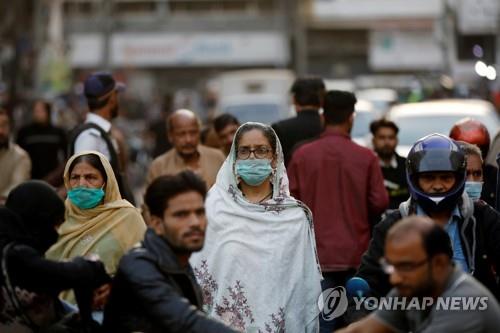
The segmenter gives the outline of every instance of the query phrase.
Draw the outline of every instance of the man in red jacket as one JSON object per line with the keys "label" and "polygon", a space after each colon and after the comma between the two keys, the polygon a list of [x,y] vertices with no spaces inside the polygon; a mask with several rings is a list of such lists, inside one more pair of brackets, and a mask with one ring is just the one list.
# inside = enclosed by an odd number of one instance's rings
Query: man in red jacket
{"label": "man in red jacket", "polygon": [[[371,225],[387,207],[389,202],[377,156],[369,149],[359,146],[351,140],[350,135],[354,119],[354,107],[356,99],[353,93],[342,91],[328,91],[324,101],[324,115],[326,128],[320,138],[305,144],[297,149],[293,155],[288,168],[288,173],[292,195],[309,206],[313,213],[318,253],[323,272],[324,280],[322,284],[323,290],[337,286],[344,285],[346,280],[352,276],[360,263],[361,256],[367,248],[371,235]],[[335,325],[321,319],[321,332],[331,332]]]}

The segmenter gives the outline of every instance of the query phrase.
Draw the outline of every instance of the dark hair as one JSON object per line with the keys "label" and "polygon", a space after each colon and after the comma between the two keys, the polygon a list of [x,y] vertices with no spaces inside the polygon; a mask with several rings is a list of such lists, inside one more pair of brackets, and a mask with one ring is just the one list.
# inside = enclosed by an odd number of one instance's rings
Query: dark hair
{"label": "dark hair", "polygon": [[447,255],[451,259],[453,256],[453,251],[449,235],[443,228],[436,224],[432,228],[427,231],[423,231],[421,235],[425,250],[429,258],[431,258],[439,254],[443,254]]}
{"label": "dark hair", "polygon": [[74,159],[70,166],[68,170],[68,175],[72,175],[71,174],[73,170],[76,165],[82,162],[85,162],[89,164],[100,172],[102,177],[103,177],[105,183],[107,183],[107,175],[104,167],[102,164],[100,159],[98,155],[90,153],[91,154],[88,154],[82,155]]}
{"label": "dark hair", "polygon": [[41,103],[43,106],[46,112],[49,119],[49,121],[51,116],[52,110],[52,105],[51,103],[47,101],[42,99],[37,99],[39,100],[35,100],[35,101],[33,104],[33,108],[37,105],[35,104]]}
{"label": "dark hair", "polygon": [[316,106],[321,107],[322,103],[323,96],[326,90],[325,85],[322,79],[318,77],[311,76],[305,77],[297,78],[293,84],[290,90],[294,97],[296,103],[300,105],[312,105]]}
{"label": "dark hair", "polygon": [[214,128],[217,133],[222,131],[223,129],[229,125],[233,124],[239,126],[240,124],[237,118],[234,116],[230,114],[225,113],[220,115],[214,119],[214,123],[213,124]]}
{"label": "dark hair", "polygon": [[7,110],[3,108],[0,107],[0,116],[6,116],[8,120],[9,124],[11,124],[11,116]]}
{"label": "dark hair", "polygon": [[380,128],[390,128],[394,131],[396,135],[398,134],[399,130],[398,126],[392,121],[382,118],[381,119],[375,120],[371,122],[370,127],[370,132],[371,132],[374,137]]}
{"label": "dark hair", "polygon": [[463,141],[455,140],[455,141],[462,150],[466,157],[471,155],[475,155],[476,156],[480,159],[481,163],[483,163],[483,159],[481,150],[477,145],[473,144]]}
{"label": "dark hair", "polygon": [[155,179],[148,187],[145,194],[144,201],[149,210],[150,214],[154,216],[161,217],[163,216],[165,209],[167,209],[169,200],[178,195],[181,194],[192,191],[199,193],[205,200],[207,191],[206,184],[203,179],[191,171],[187,170],[179,173],[176,175],[171,175],[161,176]]}
{"label": "dark hair", "polygon": [[201,144],[206,145],[207,139],[211,129],[210,127],[204,127],[200,132],[200,140]]}
{"label": "dark hair", "polygon": [[324,116],[326,123],[331,124],[341,124],[347,121],[347,120],[351,115],[354,111],[355,103],[356,105],[357,100],[354,94],[348,91],[344,91],[332,90],[333,91],[328,91],[325,95],[323,108],[324,112]]}
{"label": "dark hair", "polygon": [[239,147],[239,143],[243,135],[248,132],[255,129],[260,130],[263,135],[267,138],[270,144],[274,155],[277,148],[277,141],[275,133],[271,127],[260,123],[246,123],[239,129],[235,136],[234,141],[235,147],[237,148]]}
{"label": "dark hair", "polygon": [[391,227],[387,234],[386,241],[394,239],[403,239],[411,233],[414,232],[418,233],[421,237],[424,249],[429,259],[440,254],[445,254],[451,259],[453,256],[453,251],[449,235],[444,229],[428,217],[418,216],[414,215],[402,219]]}

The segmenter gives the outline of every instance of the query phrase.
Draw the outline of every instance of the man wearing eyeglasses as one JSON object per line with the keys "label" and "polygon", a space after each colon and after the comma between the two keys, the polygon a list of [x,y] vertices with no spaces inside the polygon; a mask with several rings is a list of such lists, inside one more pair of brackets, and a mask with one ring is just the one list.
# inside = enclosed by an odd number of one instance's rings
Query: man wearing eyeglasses
{"label": "man wearing eyeglasses", "polygon": [[453,251],[452,258],[459,268],[473,276],[493,293],[498,298],[499,292],[496,272],[500,272],[500,214],[482,201],[474,202],[464,191],[466,176],[466,159],[463,151],[452,139],[439,134],[431,134],[417,141],[411,149],[407,159],[407,179],[411,195],[410,199],[400,205],[399,210],[392,211],[379,223],[375,226],[368,250],[363,256],[361,265],[356,275],[367,280],[373,296],[378,297],[385,296],[391,287],[389,278],[379,266],[379,259],[385,255],[383,245],[389,228],[404,217],[412,215],[428,216],[449,234]]}
{"label": "man wearing eyeglasses", "polygon": [[393,288],[385,298],[391,301],[391,306],[381,306],[371,315],[339,332],[344,333],[435,332],[492,333],[497,332],[500,325],[500,307],[494,296],[475,279],[454,265],[452,244],[446,231],[427,217],[412,216],[402,220],[390,228],[386,236],[384,257],[380,261],[382,269],[388,275]]}

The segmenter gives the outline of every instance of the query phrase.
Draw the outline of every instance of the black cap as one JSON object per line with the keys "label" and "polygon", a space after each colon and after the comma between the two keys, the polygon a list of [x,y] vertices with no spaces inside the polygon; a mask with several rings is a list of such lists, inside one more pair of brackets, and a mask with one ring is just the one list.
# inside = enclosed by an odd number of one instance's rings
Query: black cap
{"label": "black cap", "polygon": [[113,90],[121,91],[125,88],[123,84],[115,81],[111,74],[104,72],[97,72],[99,73],[94,73],[88,76],[84,83],[84,92],[85,96],[89,99],[98,99],[106,95]]}

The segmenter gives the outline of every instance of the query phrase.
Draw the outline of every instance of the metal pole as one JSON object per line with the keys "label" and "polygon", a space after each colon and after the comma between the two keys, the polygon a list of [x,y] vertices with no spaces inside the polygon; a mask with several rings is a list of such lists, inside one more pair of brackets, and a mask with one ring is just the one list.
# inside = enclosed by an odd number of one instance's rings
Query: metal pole
{"label": "metal pole", "polygon": [[42,1],[35,1],[34,8],[34,13],[33,17],[34,21],[33,25],[34,27],[34,50],[37,58],[36,63],[36,68],[32,73],[33,85],[35,94],[38,95],[41,93],[40,70],[40,58],[43,46],[43,42],[45,29],[45,26],[43,18],[43,7],[47,4]]}
{"label": "metal pole", "polygon": [[111,71],[111,60],[110,58],[111,54],[110,50],[111,46],[111,40],[112,32],[114,24],[113,9],[113,0],[105,0],[102,2],[101,19],[101,23],[103,34],[103,48],[102,69],[106,71]]}
{"label": "metal pole", "polygon": [[304,21],[305,15],[303,11],[306,4],[307,0],[296,0],[292,1],[293,5],[292,11],[294,19],[293,33],[294,37],[294,48],[293,52],[295,61],[295,68],[296,74],[300,76],[304,75],[308,73],[308,68],[307,35],[306,26]]}

